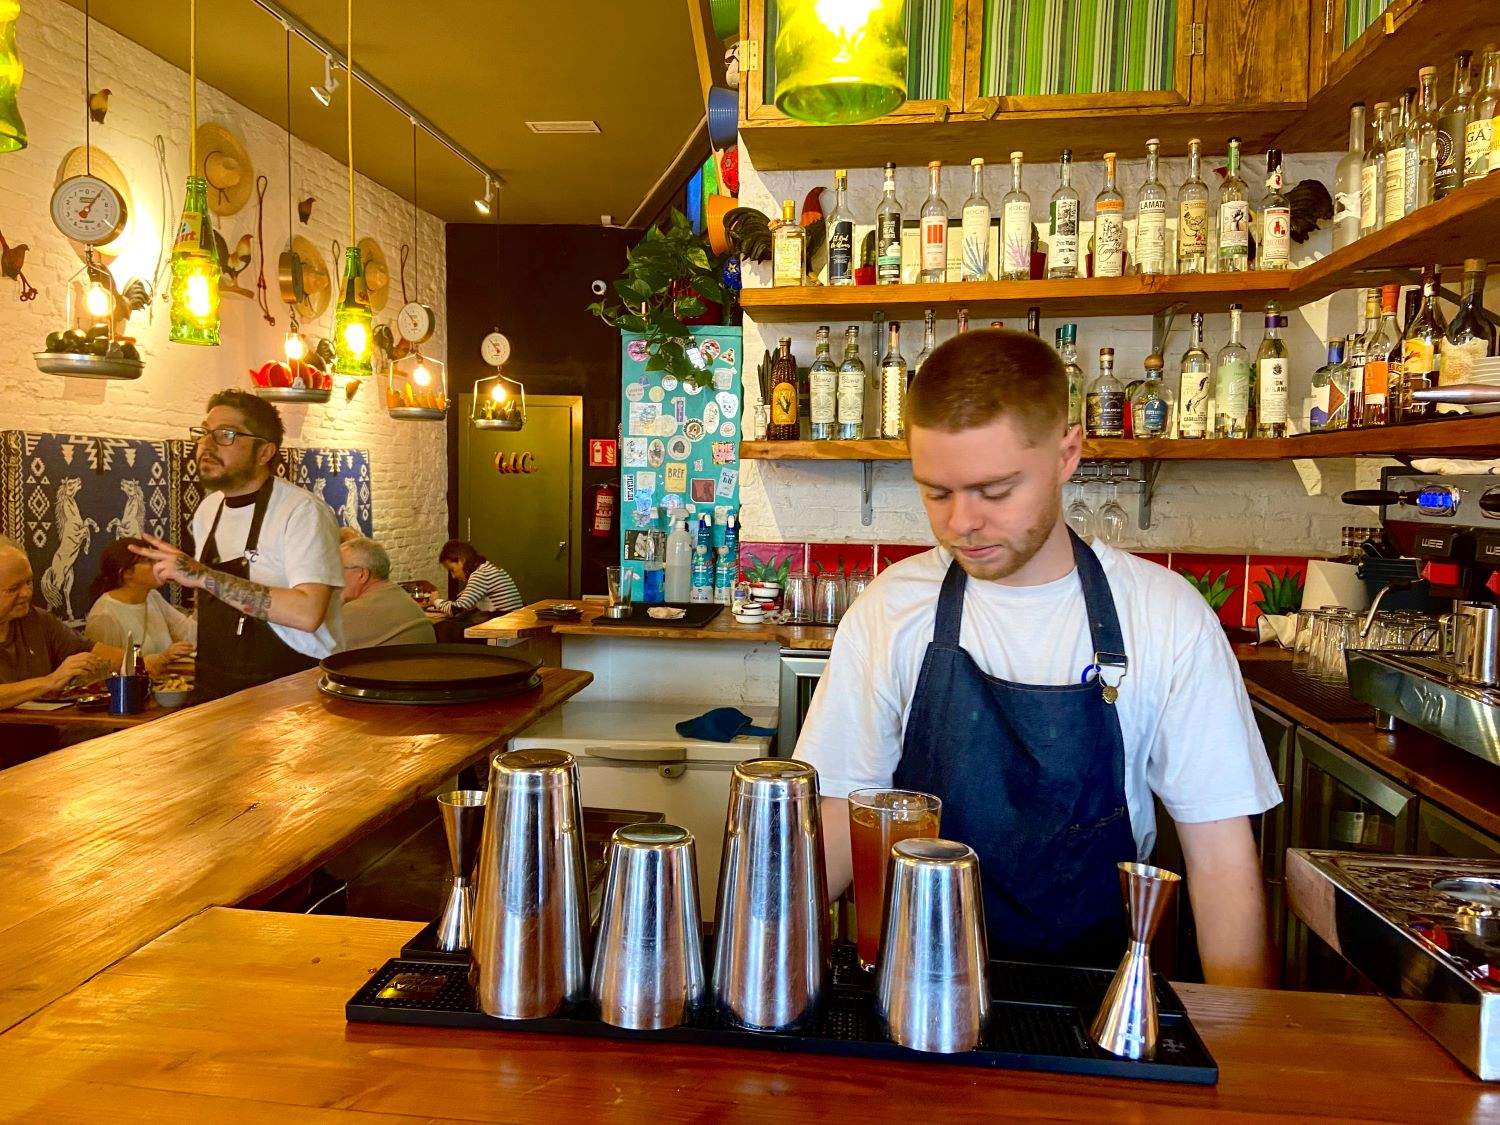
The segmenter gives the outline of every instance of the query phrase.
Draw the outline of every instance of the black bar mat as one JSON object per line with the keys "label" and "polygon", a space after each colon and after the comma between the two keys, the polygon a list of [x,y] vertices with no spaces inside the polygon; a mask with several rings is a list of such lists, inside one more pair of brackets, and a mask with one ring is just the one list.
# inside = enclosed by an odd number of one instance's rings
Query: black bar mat
{"label": "black bar mat", "polygon": [[604,1025],[588,1007],[546,1019],[513,1021],[486,1016],[476,1008],[466,963],[399,957],[388,962],[345,1004],[348,1021],[552,1034],[774,1050],[1093,1076],[1215,1085],[1219,1070],[1170,985],[1157,978],[1160,1030],[1156,1058],[1147,1062],[1114,1058],[1091,1044],[1086,1027],[1100,1004],[1113,974],[1106,970],[1000,962],[991,963],[992,1005],[988,1027],[977,1050],[949,1055],[919,1052],[895,1045],[886,1036],[875,1008],[870,976],[855,965],[852,945],[835,946],[833,983],[816,1026],[803,1032],[759,1033],[736,1028],[711,1011],[702,1013],[686,1026],[658,1031],[635,1031]]}
{"label": "black bar mat", "polygon": [[637,603],[633,607],[631,616],[623,618],[610,618],[601,614],[590,622],[590,626],[649,628],[663,627],[668,628],[702,628],[716,618],[725,607],[719,603],[666,603],[667,607],[686,610],[684,617],[673,619],[659,619],[651,617],[648,610],[655,607]]}
{"label": "black bar mat", "polygon": [[1289,660],[1246,660],[1240,665],[1243,677],[1326,721],[1334,722],[1373,721],[1373,711],[1370,705],[1355,699],[1344,684],[1325,681],[1292,666]]}

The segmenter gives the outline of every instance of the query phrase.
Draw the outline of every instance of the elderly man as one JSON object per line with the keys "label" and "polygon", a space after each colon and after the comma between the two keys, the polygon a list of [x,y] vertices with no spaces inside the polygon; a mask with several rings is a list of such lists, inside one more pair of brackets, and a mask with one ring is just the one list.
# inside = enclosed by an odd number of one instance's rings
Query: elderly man
{"label": "elderly man", "polygon": [[340,549],[343,565],[343,623],[346,650],[386,645],[435,643],[434,627],[414,600],[399,586],[390,581],[390,560],[385,548],[370,538],[354,538],[344,542]]}
{"label": "elderly man", "polygon": [[67,687],[72,682],[90,682],[106,672],[123,657],[119,649],[86,641],[51,614],[32,605],[33,573],[28,556],[12,542],[0,539],[0,710],[13,707]]}

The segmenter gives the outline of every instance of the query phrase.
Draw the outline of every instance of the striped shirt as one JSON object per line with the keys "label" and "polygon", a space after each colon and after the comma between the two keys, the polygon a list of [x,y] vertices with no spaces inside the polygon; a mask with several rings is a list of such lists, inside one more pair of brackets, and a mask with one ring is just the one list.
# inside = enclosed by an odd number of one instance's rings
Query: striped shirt
{"label": "striped shirt", "polygon": [[435,604],[439,609],[456,613],[474,610],[494,614],[507,613],[520,608],[524,602],[515,584],[507,572],[487,561],[476,568],[457,598],[453,599],[439,599]]}

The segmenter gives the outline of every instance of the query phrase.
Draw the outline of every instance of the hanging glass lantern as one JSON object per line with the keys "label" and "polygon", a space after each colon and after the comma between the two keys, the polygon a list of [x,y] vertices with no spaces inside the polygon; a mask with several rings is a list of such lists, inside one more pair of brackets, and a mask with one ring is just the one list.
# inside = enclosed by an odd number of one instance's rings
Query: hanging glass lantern
{"label": "hanging glass lantern", "polygon": [[779,29],[775,46],[777,77],[774,104],[785,115],[814,124],[849,124],[870,120],[891,112],[905,101],[907,57],[904,0],[779,0]]}
{"label": "hanging glass lantern", "polygon": [[26,147],[27,143],[26,129],[19,113],[17,97],[21,84],[24,70],[15,42],[15,27],[20,14],[20,0],[0,0],[0,153],[16,151]]}
{"label": "hanging glass lantern", "polygon": [[334,324],[335,374],[359,378],[372,376],[373,370],[371,360],[373,337],[373,315],[365,294],[361,253],[358,247],[350,245],[345,251],[345,268],[342,295],[335,312]]}
{"label": "hanging glass lantern", "polygon": [[475,380],[471,421],[475,428],[485,430],[517,431],[523,428],[526,413],[524,384],[497,372],[493,375]]}
{"label": "hanging glass lantern", "polygon": [[212,229],[209,223],[205,179],[191,175],[187,182],[184,205],[176,241],[171,254],[171,325],[169,338],[173,342],[217,347],[220,341],[220,268],[213,247]]}
{"label": "hanging glass lantern", "polygon": [[418,351],[391,364],[387,377],[387,409],[390,417],[403,420],[441,420],[446,416],[448,397],[445,366],[442,362],[425,357]]}

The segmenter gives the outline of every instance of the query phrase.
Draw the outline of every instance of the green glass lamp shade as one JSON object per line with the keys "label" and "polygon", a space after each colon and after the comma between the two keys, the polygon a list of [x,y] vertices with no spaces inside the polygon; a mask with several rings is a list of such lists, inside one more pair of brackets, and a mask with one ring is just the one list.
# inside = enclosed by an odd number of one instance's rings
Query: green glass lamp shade
{"label": "green glass lamp shade", "polygon": [[206,198],[206,181],[200,177],[189,177],[181,220],[171,256],[170,314],[171,318],[169,338],[172,342],[205,346],[217,346],[220,342],[220,267],[214,251]]}
{"label": "green glass lamp shade", "polygon": [[905,101],[907,57],[904,0],[779,0],[780,24],[775,46],[776,78],[775,106],[787,116],[814,124],[849,124],[870,120],[891,112]]}
{"label": "green glass lamp shade", "polygon": [[335,311],[334,326],[335,372],[341,375],[360,378],[372,376],[373,313],[361,289],[363,269],[361,253],[357,246],[350,246],[345,251],[345,267],[342,297]]}
{"label": "green glass lamp shade", "polygon": [[0,0],[0,153],[12,152],[27,147],[27,136],[17,103],[17,96],[21,85],[24,69],[16,47],[15,26],[20,14],[20,0]]}

